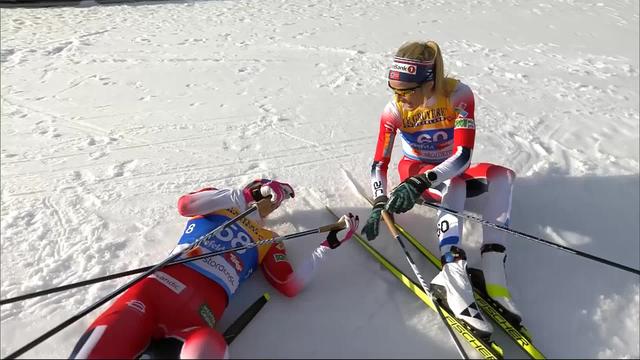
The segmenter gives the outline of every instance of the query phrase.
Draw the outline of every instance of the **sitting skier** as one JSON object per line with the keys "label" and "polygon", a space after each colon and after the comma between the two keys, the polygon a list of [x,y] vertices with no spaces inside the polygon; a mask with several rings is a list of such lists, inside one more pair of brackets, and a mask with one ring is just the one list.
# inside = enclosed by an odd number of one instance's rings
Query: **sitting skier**
{"label": "sitting skier", "polygon": [[[393,99],[388,102],[381,116],[378,140],[371,172],[374,205],[369,218],[362,231],[370,241],[378,235],[381,212],[384,208],[392,213],[404,213],[420,202],[440,203],[443,207],[458,212],[463,212],[467,198],[477,198],[482,205],[478,212],[482,214],[483,219],[501,225],[508,225],[511,208],[512,185],[515,175],[512,170],[494,164],[482,163],[470,166],[475,137],[474,96],[469,86],[457,80],[445,77],[442,58],[439,47],[434,41],[405,43],[397,52],[388,75],[388,85],[394,93]],[[461,217],[439,210],[436,231],[439,242],[443,269],[432,281],[432,290],[451,310],[460,319],[472,326],[482,335],[489,336],[493,329],[476,305],[468,273],[465,251],[461,248],[462,221]],[[515,325],[521,322],[521,314],[515,306],[508,290],[505,273],[506,241],[504,232],[484,226],[481,253],[486,292],[508,312],[504,315]],[[402,142],[403,156],[397,165],[401,182],[387,198],[387,171],[397,131]]]}
{"label": "sitting skier", "polygon": [[[227,343],[215,327],[236,290],[260,265],[268,282],[283,294],[290,297],[296,296],[310,280],[316,267],[325,257],[329,250],[328,240],[324,240],[313,252],[297,271],[293,271],[282,242],[249,248],[163,268],[131,287],[93,322],[79,340],[70,357],[75,358],[136,358],[143,352],[152,339],[173,338],[181,341],[180,358],[228,358]],[[261,179],[252,182],[242,189],[220,189],[208,188],[182,196],[178,202],[178,209],[181,215],[191,217],[174,252],[179,251],[247,209],[252,204],[270,196],[270,201],[259,203],[258,209],[241,220],[219,232],[217,236],[186,254],[182,258],[200,254],[234,248],[253,242],[275,238],[277,234],[263,227],[263,219],[280,206],[285,199],[294,197],[294,192],[290,185],[276,181]],[[347,226],[333,238],[333,247],[349,239],[358,226],[358,219],[350,214],[342,217]]]}

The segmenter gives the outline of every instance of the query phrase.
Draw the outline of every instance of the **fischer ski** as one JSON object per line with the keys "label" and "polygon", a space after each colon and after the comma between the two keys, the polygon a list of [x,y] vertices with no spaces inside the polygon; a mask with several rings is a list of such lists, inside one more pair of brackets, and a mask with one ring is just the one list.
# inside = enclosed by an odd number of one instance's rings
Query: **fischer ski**
{"label": "fischer ski", "polygon": [[[514,324],[508,321],[508,316],[503,315],[509,313],[501,305],[488,296],[484,287],[484,280],[481,270],[473,268],[469,268],[468,270],[474,291],[474,296],[477,303],[485,314],[491,318],[519,347],[533,359],[545,359],[544,355],[536,348],[526,327],[520,324]],[[433,254],[425,247],[413,236],[401,226],[395,222],[395,227],[400,233],[406,239],[440,271],[442,266],[439,258]],[[359,194],[372,205],[372,201],[353,180],[349,178]]]}
{"label": "fischer ski", "polygon": [[[451,315],[446,308],[440,307],[445,319],[454,331],[456,331],[469,345],[480,353],[484,359],[503,359],[503,350],[493,341],[488,342],[477,336],[467,324]],[[429,307],[433,310],[437,312],[437,307],[432,301],[429,295],[424,292],[419,284],[415,282],[388,260],[357,233],[352,234],[358,243],[364,247],[367,251]],[[329,207],[326,207],[327,211],[331,213],[334,217],[339,218]]]}

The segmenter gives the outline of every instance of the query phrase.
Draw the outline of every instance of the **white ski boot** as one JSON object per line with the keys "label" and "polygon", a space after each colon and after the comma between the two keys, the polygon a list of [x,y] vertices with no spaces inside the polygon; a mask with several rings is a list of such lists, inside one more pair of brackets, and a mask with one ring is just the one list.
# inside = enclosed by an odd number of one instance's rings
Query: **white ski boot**
{"label": "white ski boot", "polygon": [[432,280],[430,288],[435,297],[449,309],[455,317],[463,321],[471,327],[478,336],[485,339],[489,339],[493,331],[491,324],[486,320],[474,298],[472,286],[467,273],[467,268],[466,255],[462,249],[452,246],[449,252],[445,253],[441,259],[443,266],[441,272]]}
{"label": "white ski boot", "polygon": [[505,264],[506,260],[505,247],[499,244],[486,244],[481,247],[482,267],[486,291],[490,298],[502,306],[507,313],[501,313],[509,322],[515,325],[520,325],[522,319],[522,315],[515,305],[508,290],[505,271]]}

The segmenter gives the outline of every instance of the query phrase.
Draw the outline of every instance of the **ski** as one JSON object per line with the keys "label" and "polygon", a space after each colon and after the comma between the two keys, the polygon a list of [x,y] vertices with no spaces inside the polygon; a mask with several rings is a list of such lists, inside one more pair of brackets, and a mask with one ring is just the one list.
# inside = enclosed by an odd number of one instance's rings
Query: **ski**
{"label": "ski", "polygon": [[[488,342],[474,334],[473,330],[465,323],[452,316],[447,308],[441,306],[441,310],[446,320],[454,331],[461,335],[461,337],[485,359],[503,359],[503,350],[494,342]],[[422,290],[421,286],[412,280],[397,267],[374,248],[369,243],[356,233],[354,233],[355,240],[361,245],[390,272],[398,279],[412,292],[425,303],[428,307],[437,312],[437,308],[428,295]],[[328,207],[325,208],[337,219],[340,218]]]}
{"label": "ski", "polygon": [[[482,272],[478,269],[469,268],[471,282],[474,289],[474,295],[477,303],[485,314],[489,316],[525,353],[533,359],[545,359],[544,355],[536,348],[527,329],[523,325],[510,323],[503,314],[507,313],[505,309],[486,294]],[[441,270],[442,266],[439,258],[433,254],[425,247],[413,236],[401,226],[397,223],[394,224],[396,228],[402,236],[408,240],[421,254],[439,270]],[[372,201],[362,190],[357,184],[350,179],[359,194],[372,205]]]}
{"label": "ski", "polygon": [[240,315],[225,331],[223,334],[225,341],[230,345],[233,341],[248,324],[256,315],[269,300],[271,296],[266,292],[261,296]]}
{"label": "ski", "polygon": [[[145,350],[137,359],[178,359],[182,348],[183,342],[176,338],[153,339]],[[266,292],[259,297],[259,298],[240,314],[228,328],[224,331],[223,336],[229,346],[234,340],[256,315],[269,300],[271,296]],[[208,313],[200,313],[204,317],[208,317]]]}

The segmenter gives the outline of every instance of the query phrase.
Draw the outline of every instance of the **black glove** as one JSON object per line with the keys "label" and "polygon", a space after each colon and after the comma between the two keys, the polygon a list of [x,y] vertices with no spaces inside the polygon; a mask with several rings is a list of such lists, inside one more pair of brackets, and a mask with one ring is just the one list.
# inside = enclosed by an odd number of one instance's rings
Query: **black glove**
{"label": "black glove", "polygon": [[366,223],[361,230],[361,234],[366,236],[369,241],[374,240],[378,236],[379,232],[379,225],[381,217],[381,212],[385,207],[388,200],[387,196],[383,195],[378,197],[374,200],[374,204],[369,217]]}
{"label": "black glove", "polygon": [[390,199],[387,205],[387,210],[393,213],[403,213],[409,210],[414,206],[416,201],[424,191],[431,187],[431,183],[425,174],[422,174],[413,176],[406,179],[399,185],[393,189],[390,195]]}

